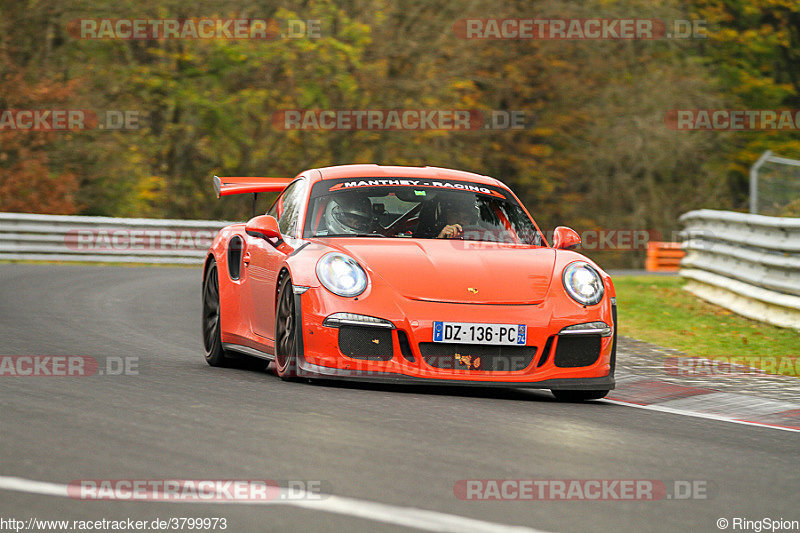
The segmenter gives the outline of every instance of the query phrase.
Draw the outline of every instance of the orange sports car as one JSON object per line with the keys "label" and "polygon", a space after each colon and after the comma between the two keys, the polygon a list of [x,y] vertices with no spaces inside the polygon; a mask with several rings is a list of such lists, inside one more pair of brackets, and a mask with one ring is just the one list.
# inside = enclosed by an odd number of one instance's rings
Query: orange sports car
{"label": "orange sports car", "polygon": [[549,388],[558,399],[575,401],[602,398],[613,388],[617,329],[615,289],[609,276],[588,258],[572,250],[581,243],[577,233],[566,227],[555,228],[552,247],[515,194],[498,179],[467,172],[429,167],[383,166],[364,164],[306,170],[294,178],[213,178],[218,196],[273,191],[282,192],[266,214],[219,230],[204,264],[202,325],[206,360],[212,366],[226,365],[238,353],[274,361],[275,372],[283,379],[308,378],[364,380],[398,383]]}

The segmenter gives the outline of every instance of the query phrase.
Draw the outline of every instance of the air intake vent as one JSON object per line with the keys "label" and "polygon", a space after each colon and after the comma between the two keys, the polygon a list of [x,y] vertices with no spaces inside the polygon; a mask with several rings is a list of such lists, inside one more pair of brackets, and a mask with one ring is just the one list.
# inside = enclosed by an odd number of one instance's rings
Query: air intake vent
{"label": "air intake vent", "polygon": [[413,363],[415,360],[407,334],[402,330],[397,330],[399,344],[402,356],[408,361]]}
{"label": "air intake vent", "polygon": [[387,361],[393,358],[392,329],[377,327],[342,326],[339,329],[338,341],[341,352],[348,357],[365,360]]}
{"label": "air intake vent", "polygon": [[559,336],[556,346],[554,361],[555,366],[563,368],[580,367],[589,366],[595,363],[599,357],[601,348],[601,335],[565,335]]}
{"label": "air intake vent", "polygon": [[539,360],[537,364],[537,368],[541,367],[548,361],[550,354],[552,346],[553,341],[555,336],[551,334],[548,338]]}
{"label": "air intake vent", "polygon": [[522,371],[530,365],[536,353],[536,347],[530,346],[497,346],[462,344],[436,343],[420,343],[419,348],[426,363],[436,368],[447,369],[482,371]]}
{"label": "air intake vent", "polygon": [[615,302],[612,306],[612,315],[614,328],[612,350],[610,362],[610,374],[613,375],[615,371],[616,358],[617,338],[618,324],[617,311],[617,307]]}
{"label": "air intake vent", "polygon": [[237,281],[240,277],[241,271],[241,262],[243,246],[243,241],[238,235],[231,238],[228,245],[227,258],[228,267],[230,278]]}

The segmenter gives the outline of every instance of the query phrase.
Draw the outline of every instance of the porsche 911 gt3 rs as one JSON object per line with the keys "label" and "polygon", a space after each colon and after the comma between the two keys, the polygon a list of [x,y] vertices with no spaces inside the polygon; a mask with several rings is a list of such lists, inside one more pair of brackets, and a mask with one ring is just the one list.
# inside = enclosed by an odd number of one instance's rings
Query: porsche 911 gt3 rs
{"label": "porsche 911 gt3 rs", "polygon": [[213,366],[225,365],[237,353],[273,360],[276,373],[285,380],[300,377],[429,384],[530,387],[550,389],[558,399],[577,400],[602,398],[613,388],[616,345],[616,298],[611,278],[590,259],[572,250],[581,243],[576,231],[558,226],[551,246],[524,206],[509,188],[497,179],[467,172],[439,168],[366,165],[345,165],[304,171],[294,178],[213,178],[218,196],[276,191],[281,193],[267,213],[222,229],[215,238],[205,261],[203,283],[203,337],[207,362]]}

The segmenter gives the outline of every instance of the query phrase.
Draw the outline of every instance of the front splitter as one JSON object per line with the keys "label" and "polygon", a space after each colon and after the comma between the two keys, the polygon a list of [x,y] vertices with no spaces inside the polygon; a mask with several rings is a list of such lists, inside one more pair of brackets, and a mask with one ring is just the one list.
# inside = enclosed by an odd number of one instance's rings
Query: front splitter
{"label": "front splitter", "polygon": [[340,369],[321,366],[309,363],[300,356],[298,363],[298,377],[318,379],[337,379],[376,383],[414,385],[459,386],[484,387],[555,389],[562,390],[611,390],[615,388],[615,380],[613,375],[594,378],[566,378],[537,381],[502,381],[464,380],[429,378],[392,373]]}

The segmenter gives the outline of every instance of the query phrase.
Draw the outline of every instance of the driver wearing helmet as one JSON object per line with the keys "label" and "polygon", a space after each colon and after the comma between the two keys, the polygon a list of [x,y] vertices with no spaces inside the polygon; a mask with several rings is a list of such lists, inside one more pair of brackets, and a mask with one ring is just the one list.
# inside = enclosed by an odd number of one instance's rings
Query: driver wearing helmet
{"label": "driver wearing helmet", "polygon": [[373,229],[373,209],[369,198],[358,193],[340,193],[331,198],[325,210],[325,220],[330,234],[358,234],[371,233]]}
{"label": "driver wearing helmet", "polygon": [[443,220],[444,224],[438,233],[437,238],[457,238],[463,236],[464,226],[469,226],[474,224],[478,217],[478,209],[473,195],[461,194],[448,194],[440,199],[438,220]]}

